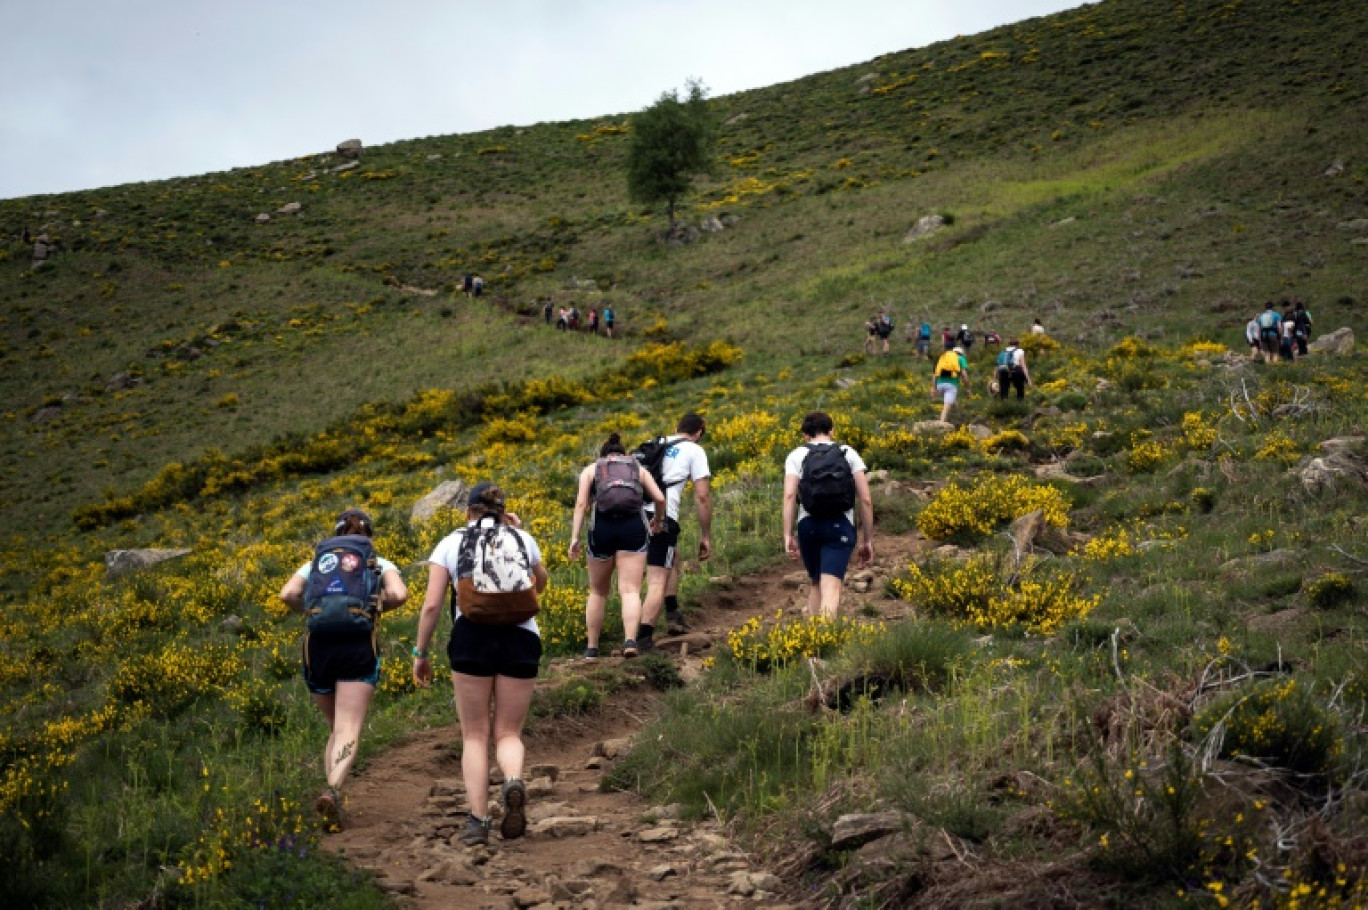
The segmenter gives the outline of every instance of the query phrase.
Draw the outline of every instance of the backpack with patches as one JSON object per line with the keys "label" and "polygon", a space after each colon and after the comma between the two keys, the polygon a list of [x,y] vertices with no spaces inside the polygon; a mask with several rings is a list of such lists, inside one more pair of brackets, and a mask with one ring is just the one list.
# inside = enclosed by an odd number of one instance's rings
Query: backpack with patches
{"label": "backpack with patches", "polygon": [[462,617],[474,622],[495,625],[511,625],[528,621],[540,611],[530,555],[519,533],[496,516],[485,515],[466,528],[457,552],[457,569],[452,583],[453,607],[458,606]]}
{"label": "backpack with patches", "polygon": [[1278,316],[1271,310],[1266,310],[1258,316],[1258,324],[1264,335],[1274,334]]}
{"label": "backpack with patches", "polygon": [[310,633],[320,634],[366,632],[373,630],[378,613],[382,573],[370,538],[363,535],[345,535],[325,539],[316,546],[304,594],[306,626]]}
{"label": "backpack with patches", "polygon": [[616,516],[626,516],[640,513],[644,506],[644,491],[640,476],[641,466],[632,455],[608,455],[597,460],[594,473],[595,507],[599,513]]}
{"label": "backpack with patches", "polygon": [[682,479],[672,484],[665,484],[663,477],[664,460],[669,449],[679,441],[680,437],[658,436],[644,442],[634,449],[631,454],[641,467],[646,469],[663,493],[668,487],[682,483]]}
{"label": "backpack with patches", "polygon": [[814,443],[807,445],[808,452],[803,461],[802,474],[799,481],[799,498],[806,513],[818,518],[833,518],[842,516],[853,508],[856,500],[856,486],[853,473],[845,453],[845,447],[834,443]]}

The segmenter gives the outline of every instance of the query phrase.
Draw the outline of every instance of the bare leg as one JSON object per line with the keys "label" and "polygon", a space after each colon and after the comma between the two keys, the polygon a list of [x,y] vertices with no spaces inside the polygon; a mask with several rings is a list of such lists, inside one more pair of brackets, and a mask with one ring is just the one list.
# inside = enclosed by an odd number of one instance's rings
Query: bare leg
{"label": "bare leg", "polygon": [[534,688],[534,680],[500,676],[494,677],[494,705],[493,732],[496,760],[506,780],[519,779],[523,777],[525,750],[521,737],[522,728],[528,711]]}
{"label": "bare leg", "polygon": [[337,682],[334,700],[334,713],[333,732],[330,738],[330,766],[325,763],[329,786],[339,790],[345,781],[359,749],[359,737],[376,687],[364,682]]}
{"label": "bare leg", "polygon": [[335,694],[311,694],[312,699],[322,714],[329,729],[330,734],[324,748],[323,765],[326,779],[331,781],[333,766],[335,699]]}
{"label": "bare leg", "polygon": [[641,588],[643,572],[646,562],[646,554],[621,552],[616,555],[618,592],[621,600],[624,631],[625,638],[636,640],[642,616]]}
{"label": "bare leg", "polygon": [[654,627],[661,614],[663,609],[671,571],[663,567],[647,566],[646,572],[647,580],[647,592],[645,597],[641,621]]}
{"label": "bare leg", "polygon": [[809,580],[808,601],[804,611],[804,615],[809,617],[821,615],[821,594],[818,581]]}
{"label": "bare leg", "polygon": [[586,608],[586,634],[588,647],[597,648],[604,621],[607,600],[609,593],[616,557],[604,560],[589,557],[587,563],[589,578],[589,591]]}
{"label": "bare leg", "polygon": [[452,677],[462,741],[462,772],[471,814],[483,819],[489,817],[489,752],[490,730],[490,700],[494,690],[495,677],[478,677],[453,671]]}
{"label": "bare leg", "polygon": [[838,618],[840,611],[840,604],[843,591],[843,580],[835,576],[824,574],[820,576],[819,584],[812,589],[819,592],[819,606],[820,614],[824,619],[834,620]]}

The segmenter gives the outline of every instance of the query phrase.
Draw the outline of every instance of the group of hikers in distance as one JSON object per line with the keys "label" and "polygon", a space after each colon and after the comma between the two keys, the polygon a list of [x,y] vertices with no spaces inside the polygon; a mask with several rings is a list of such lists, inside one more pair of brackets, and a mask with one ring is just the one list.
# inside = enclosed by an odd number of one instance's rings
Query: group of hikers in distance
{"label": "group of hikers in distance", "polygon": [[[969,354],[978,338],[965,322],[956,333],[947,325],[941,332],[942,353],[937,356],[931,379],[931,397],[942,401],[939,419],[947,423],[961,390],[971,396]],[[1018,399],[1024,399],[1026,387],[1033,385],[1026,361],[1026,353],[1015,337],[994,355],[994,368],[988,384],[989,393],[1007,399],[1011,390],[1015,388]],[[889,340],[893,333],[894,325],[891,314],[885,309],[873,314],[866,323],[865,352],[872,355],[881,343],[883,355],[889,354]],[[932,360],[933,325],[925,318],[908,326],[905,339],[915,342],[914,358]],[[985,331],[983,335],[984,349],[996,349],[1001,343],[1001,336],[992,331]],[[1033,321],[1030,332],[1035,335],[1044,335],[1046,330],[1038,318]]]}
{"label": "group of hikers in distance", "polygon": [[[428,558],[428,582],[412,653],[412,677],[420,688],[433,685],[432,647],[444,601],[452,619],[446,650],[462,744],[462,773],[469,809],[461,841],[468,846],[487,845],[493,825],[489,748],[504,778],[499,793],[500,835],[511,841],[527,831],[525,749],[521,736],[542,657],[537,598],[549,582],[540,546],[506,505],[504,490],[487,480],[469,490],[463,523],[438,543]],[[624,638],[619,654],[627,660],[657,648],[655,637],[662,621],[669,636],[690,630],[679,603],[679,517],[684,487],[690,483],[699,527],[698,560],[713,555],[711,473],[703,442],[707,424],[691,412],[680,419],[673,434],[653,437],[629,452],[616,432],[603,441],[597,457],[579,472],[568,554],[573,561],[585,554],[589,576],[584,660],[597,660],[614,575],[621,605]],[[280,592],[281,599],[305,615],[302,677],[329,730],[323,761],[325,785],[313,804],[329,827],[345,824],[342,790],[357,753],[362,727],[382,669],[377,617],[404,604],[408,593],[397,568],[375,552],[371,517],[349,507]],[[853,557],[862,568],[874,559],[873,505],[864,462],[857,451],[832,439],[833,419],[822,411],[805,414],[797,431],[803,440],[785,457],[782,501],[783,549],[790,559],[801,560],[809,580],[805,615],[837,619],[846,572]]]}
{"label": "group of hikers in distance", "polygon": [[1251,349],[1251,358],[1269,363],[1281,361],[1290,362],[1307,355],[1312,326],[1312,318],[1303,301],[1284,298],[1281,302],[1282,312],[1272,300],[1268,301],[1261,312],[1248,321],[1245,331],[1246,339]]}
{"label": "group of hikers in distance", "polygon": [[600,312],[595,308],[591,307],[582,319],[579,309],[575,306],[557,308],[551,299],[547,298],[542,302],[541,307],[544,320],[547,325],[553,325],[553,315],[555,328],[561,331],[582,331],[598,335],[601,323],[605,336],[613,339],[616,320],[616,315],[611,305],[604,306],[600,324]]}

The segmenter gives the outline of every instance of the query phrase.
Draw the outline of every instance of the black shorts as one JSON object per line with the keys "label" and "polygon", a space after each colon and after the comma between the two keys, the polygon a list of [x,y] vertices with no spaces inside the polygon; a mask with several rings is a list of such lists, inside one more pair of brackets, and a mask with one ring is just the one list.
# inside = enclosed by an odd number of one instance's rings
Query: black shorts
{"label": "black shorts", "polygon": [[373,686],[378,683],[380,664],[375,634],[367,633],[362,635],[328,636],[306,635],[303,647],[303,675],[308,689],[312,694],[323,695],[333,694],[338,682],[364,682]]}
{"label": "black shorts", "polygon": [[539,635],[518,625],[494,625],[474,622],[463,617],[457,617],[446,649],[451,671],[479,677],[504,676],[519,679],[533,679],[537,676],[542,652],[542,643]]}
{"label": "black shorts", "polygon": [[610,559],[619,552],[636,553],[646,552],[649,535],[649,529],[644,513],[621,516],[610,515],[595,512],[588,540],[588,553],[591,558],[602,560]]}
{"label": "black shorts", "polygon": [[677,520],[666,517],[662,531],[650,537],[647,553],[647,566],[669,569],[673,568],[677,552],[677,547],[680,530],[680,526]]}

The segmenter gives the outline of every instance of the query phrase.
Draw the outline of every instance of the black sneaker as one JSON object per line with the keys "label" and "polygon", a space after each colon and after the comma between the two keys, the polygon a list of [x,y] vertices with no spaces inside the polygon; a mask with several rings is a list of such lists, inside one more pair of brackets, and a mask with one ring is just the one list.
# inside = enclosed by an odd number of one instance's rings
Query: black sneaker
{"label": "black sneaker", "polygon": [[504,809],[500,830],[503,839],[508,840],[522,837],[526,829],[526,819],[524,808],[526,801],[526,789],[522,780],[516,778],[506,781],[502,786],[502,797]]}
{"label": "black sneaker", "polygon": [[676,610],[667,612],[666,617],[667,633],[673,635],[684,634],[688,632],[691,628],[681,611]]}
{"label": "black sneaker", "polygon": [[639,648],[635,639],[628,639],[624,641],[622,649],[623,658],[633,658],[637,656],[639,652]]}
{"label": "black sneaker", "polygon": [[637,640],[637,645],[639,652],[644,653],[652,651],[657,648],[653,639],[653,635],[641,635]]}
{"label": "black sneaker", "polygon": [[596,660],[599,656],[599,649],[596,647],[586,647],[584,655],[584,660]]}
{"label": "black sneaker", "polygon": [[463,844],[469,846],[488,845],[491,818],[480,819],[469,813],[465,827],[460,839]]}

